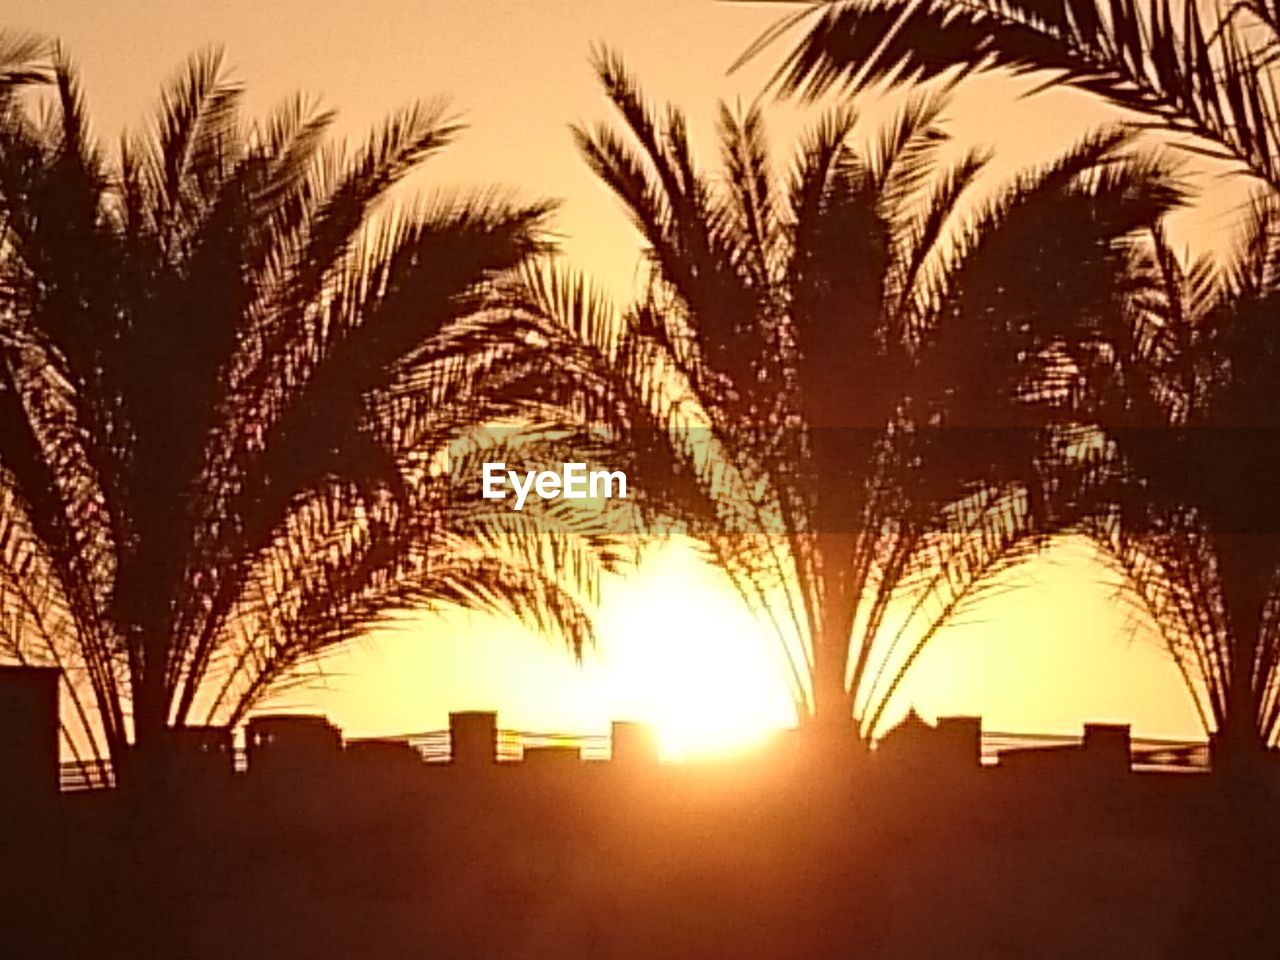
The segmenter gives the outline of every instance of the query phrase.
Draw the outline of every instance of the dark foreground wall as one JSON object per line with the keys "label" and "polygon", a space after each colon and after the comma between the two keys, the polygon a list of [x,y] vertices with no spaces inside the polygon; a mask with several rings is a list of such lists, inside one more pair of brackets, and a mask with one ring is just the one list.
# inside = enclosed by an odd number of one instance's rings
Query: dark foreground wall
{"label": "dark foreground wall", "polygon": [[557,756],[538,763],[426,767],[390,750],[262,776],[215,777],[168,796],[132,800],[111,790],[74,796],[6,819],[4,956],[307,960],[330,958],[898,958],[1119,958],[1280,956],[1276,941],[1242,891],[1275,884],[1274,804],[1223,797],[1207,776],[1056,769],[944,769],[879,758],[855,762],[783,753],[722,765],[587,764]]}

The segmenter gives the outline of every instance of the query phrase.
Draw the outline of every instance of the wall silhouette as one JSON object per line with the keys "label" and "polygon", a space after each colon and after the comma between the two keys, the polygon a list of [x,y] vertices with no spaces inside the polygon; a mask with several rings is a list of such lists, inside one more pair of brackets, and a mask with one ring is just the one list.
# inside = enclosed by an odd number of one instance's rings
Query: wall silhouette
{"label": "wall silhouette", "polygon": [[[1180,957],[1190,916],[1206,914],[1202,852],[1215,823],[1232,814],[1207,775],[1134,770],[1127,727],[1089,725],[1081,742],[1009,752],[986,764],[978,718],[944,718],[934,726],[912,715],[868,757],[834,755],[791,733],[752,755],[719,762],[660,764],[652,737],[643,726],[615,724],[612,760],[584,760],[572,744],[528,746],[521,762],[510,762],[496,714],[471,712],[451,716],[449,761],[427,763],[407,740],[348,741],[322,716],[258,716],[246,729],[246,764],[238,764],[225,730],[175,733],[186,754],[163,798],[100,789],[55,795],[47,788],[57,764],[45,754],[5,865],[7,887],[29,893],[12,925],[24,957],[182,956],[192,958],[575,957],[1125,957]],[[1255,862],[1264,875],[1275,875],[1274,814],[1257,820]],[[57,717],[45,698],[33,729]],[[1254,929],[1251,943],[1261,949],[1273,931]]]}

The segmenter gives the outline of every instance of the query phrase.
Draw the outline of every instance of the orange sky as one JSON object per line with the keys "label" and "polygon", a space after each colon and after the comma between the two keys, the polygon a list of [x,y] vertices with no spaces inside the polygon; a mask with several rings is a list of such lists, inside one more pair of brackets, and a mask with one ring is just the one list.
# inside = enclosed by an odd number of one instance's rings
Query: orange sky
{"label": "orange sky", "polygon": [[[450,0],[443,2],[292,0],[206,2],[7,0],[4,24],[62,38],[81,68],[99,134],[112,137],[151,107],[158,85],[191,50],[222,42],[254,113],[300,88],[340,111],[339,131],[358,135],[389,109],[412,99],[446,95],[470,125],[461,141],[429,164],[408,190],[500,183],[526,197],[563,197],[558,223],[567,256],[622,298],[636,277],[638,241],[618,207],[576,156],[568,124],[609,118],[586,59],[593,42],[619,48],[653,99],[678,101],[690,114],[695,142],[711,164],[716,99],[752,99],[778,54],[727,77],[729,63],[783,8],[694,0]],[[611,585],[599,620],[601,646],[581,669],[545,641],[518,627],[461,614],[412,619],[394,631],[384,631],[325,663],[326,689],[291,694],[282,704],[323,710],[351,732],[371,734],[438,728],[449,709],[495,707],[507,725],[543,729],[601,729],[610,717],[631,716],[694,730],[698,741],[713,744],[727,726],[786,719],[787,692],[765,635],[715,573],[675,546],[655,551],[639,573]],[[1096,568],[1068,548],[1034,564],[1020,589],[943,634],[918,665],[898,705],[913,703],[927,716],[952,712],[981,713],[991,729],[1074,732],[1084,720],[1128,720],[1147,735],[1191,736],[1198,730],[1190,702],[1148,630],[1134,629]],[[982,79],[966,86],[950,110],[957,138],[998,147],[995,176],[1050,155],[1106,116],[1080,95],[1063,92],[1020,102],[1002,80]],[[1183,243],[1221,244],[1240,189],[1201,177],[1207,200],[1175,226]],[[773,132],[783,141],[803,120],[795,106],[779,107]]]}

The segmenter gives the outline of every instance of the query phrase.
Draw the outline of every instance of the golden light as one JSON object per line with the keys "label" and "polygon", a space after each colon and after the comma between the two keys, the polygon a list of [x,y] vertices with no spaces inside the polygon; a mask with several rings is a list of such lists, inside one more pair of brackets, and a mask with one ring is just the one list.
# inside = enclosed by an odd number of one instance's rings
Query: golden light
{"label": "golden light", "polygon": [[719,573],[701,564],[691,550],[667,546],[643,574],[624,583],[604,604],[599,623],[603,644],[604,675],[611,688],[609,699],[632,717],[653,725],[665,761],[738,752],[763,741],[772,732],[796,722],[781,660],[771,634],[753,617]]}
{"label": "golden light", "polygon": [[[653,725],[665,760],[723,756],[751,748],[775,730],[796,723],[785,671],[768,625],[755,619],[722,575],[700,561],[690,547],[673,544],[652,550],[639,571],[611,583],[597,616],[599,646],[576,665],[560,643],[504,620],[457,613],[413,620],[405,630],[386,629],[325,659],[323,684],[286,692],[267,707],[327,712],[350,736],[387,736],[445,727],[449,710],[497,709],[504,729],[604,734],[611,720],[638,720]],[[1057,554],[1043,559],[1053,589],[1034,579],[1023,590],[999,596],[991,613],[977,611],[941,633],[915,664],[886,715],[882,730],[892,726],[911,705],[927,718],[958,714],[982,715],[987,730],[1076,733],[1084,720],[1130,720],[1142,735],[1189,739],[1199,734],[1194,711],[1172,664],[1152,637],[1124,639],[1112,589],[1074,559]]]}

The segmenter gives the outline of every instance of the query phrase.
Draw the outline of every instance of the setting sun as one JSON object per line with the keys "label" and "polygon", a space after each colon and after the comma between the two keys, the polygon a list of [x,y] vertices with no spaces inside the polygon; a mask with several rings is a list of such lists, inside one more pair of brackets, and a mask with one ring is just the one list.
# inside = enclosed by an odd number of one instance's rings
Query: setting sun
{"label": "setting sun", "polygon": [[277,0],[273,3],[9,0],[0,21],[0,798],[3,955],[36,959],[343,960],[362,958],[961,960],[1256,960],[1280,949],[1280,213],[1280,0],[562,0],[540,3]]}
{"label": "setting sun", "polygon": [[673,548],[662,552],[662,563],[643,577],[620,585],[602,611],[600,629],[608,644],[603,654],[615,702],[623,704],[632,716],[653,725],[663,759],[674,760],[736,752],[760,742],[771,732],[796,722],[776,642],[720,578],[687,549]]}

